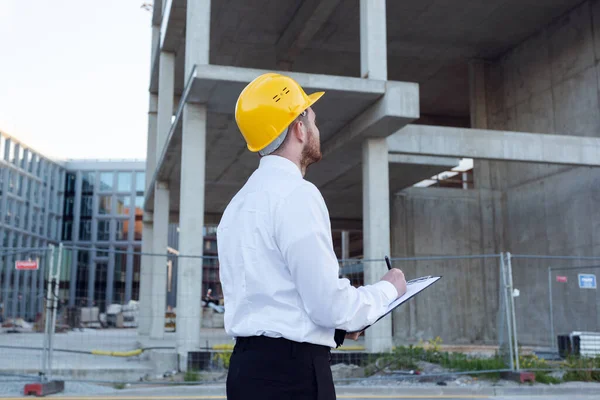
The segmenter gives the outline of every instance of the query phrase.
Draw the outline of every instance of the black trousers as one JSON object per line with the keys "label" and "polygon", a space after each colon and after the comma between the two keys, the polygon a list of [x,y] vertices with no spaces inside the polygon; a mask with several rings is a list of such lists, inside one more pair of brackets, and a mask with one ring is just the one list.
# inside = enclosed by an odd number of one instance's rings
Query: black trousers
{"label": "black trousers", "polygon": [[227,379],[226,388],[228,400],[246,400],[253,399],[276,400],[335,400],[336,397],[330,363],[331,359],[329,347],[305,343],[299,343],[280,338],[270,338],[263,336],[258,337],[238,338],[231,357]]}

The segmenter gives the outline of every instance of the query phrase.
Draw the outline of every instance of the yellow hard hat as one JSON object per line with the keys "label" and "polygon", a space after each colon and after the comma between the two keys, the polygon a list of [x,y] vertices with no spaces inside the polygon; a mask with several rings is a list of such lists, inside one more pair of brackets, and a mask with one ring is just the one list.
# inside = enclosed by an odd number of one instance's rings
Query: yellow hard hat
{"label": "yellow hard hat", "polygon": [[299,84],[290,77],[275,73],[265,73],[248,84],[239,95],[235,108],[235,117],[237,125],[246,141],[248,149],[253,152],[261,151],[274,140],[304,111],[315,103],[325,92],[316,92],[308,96]]}

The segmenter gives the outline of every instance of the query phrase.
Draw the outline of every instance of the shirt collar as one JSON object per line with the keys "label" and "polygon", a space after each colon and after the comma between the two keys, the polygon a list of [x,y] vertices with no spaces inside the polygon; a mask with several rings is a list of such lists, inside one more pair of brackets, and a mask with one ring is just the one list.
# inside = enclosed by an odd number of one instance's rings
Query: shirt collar
{"label": "shirt collar", "polygon": [[296,175],[301,178],[302,178],[301,172],[297,165],[288,159],[280,156],[274,155],[269,155],[261,158],[259,168],[274,168],[282,170]]}

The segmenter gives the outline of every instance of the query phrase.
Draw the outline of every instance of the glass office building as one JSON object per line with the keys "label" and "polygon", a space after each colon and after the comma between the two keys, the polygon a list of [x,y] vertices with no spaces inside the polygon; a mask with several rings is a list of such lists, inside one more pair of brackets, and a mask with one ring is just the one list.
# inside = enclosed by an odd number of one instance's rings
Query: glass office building
{"label": "glass office building", "polygon": [[0,131],[0,318],[11,316],[20,316],[31,320],[43,308],[43,268],[36,271],[19,271],[15,269],[15,262],[21,258],[35,256],[35,252],[24,253],[25,249],[43,248],[52,243],[56,244],[61,239],[63,192],[65,173],[65,166],[46,157],[6,134]]}
{"label": "glass office building", "polygon": [[107,303],[113,302],[123,304],[130,300],[139,298],[140,255],[132,253],[141,251],[142,213],[145,173],[145,161],[85,160],[58,161],[49,159],[6,133],[0,133],[0,319],[19,317],[32,321],[43,308],[44,279],[45,269],[42,261],[38,271],[16,271],[15,260],[32,255],[26,249],[44,249],[50,244],[58,245],[61,241],[67,248],[68,264],[61,275],[60,297],[70,305],[86,306],[97,305],[104,311]]}
{"label": "glass office building", "polygon": [[[62,243],[66,248],[59,295],[63,305],[84,307],[97,306],[103,313],[110,304],[125,304],[130,300],[139,300],[142,227],[145,175],[145,162],[126,160],[52,160],[3,132],[0,138],[0,319],[20,317],[32,322],[43,309],[43,300],[46,289],[44,262],[40,262],[40,269],[36,271],[16,271],[15,260],[35,254],[26,249],[47,249],[48,245]],[[222,296],[218,273],[215,227],[204,228],[205,254],[202,289],[204,295],[210,288],[217,299]],[[167,306],[176,308],[177,258],[173,255],[178,247],[178,231],[176,223],[169,226],[169,247],[171,254],[166,267],[169,275]],[[46,255],[48,251],[36,250]]]}
{"label": "glass office building", "polygon": [[70,282],[76,282],[68,287],[68,300],[70,306],[98,306],[102,312],[112,303],[125,304],[130,300],[139,298],[140,262],[145,175],[143,161],[84,161],[68,161],[65,176],[62,240],[63,244],[72,248],[71,257]]}

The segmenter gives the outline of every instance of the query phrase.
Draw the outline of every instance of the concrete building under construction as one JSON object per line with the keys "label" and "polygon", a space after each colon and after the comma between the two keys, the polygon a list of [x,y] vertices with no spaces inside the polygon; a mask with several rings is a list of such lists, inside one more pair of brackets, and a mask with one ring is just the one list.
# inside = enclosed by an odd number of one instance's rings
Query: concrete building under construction
{"label": "concrete building under construction", "polygon": [[[383,259],[384,255],[404,256],[512,253],[539,254],[600,255],[600,214],[594,200],[600,199],[600,1],[562,0],[511,0],[483,2],[424,0],[391,1],[379,0],[154,0],[149,89],[148,145],[142,252],[161,253],[166,249],[169,222],[179,223],[179,253],[187,255],[203,255],[202,228],[217,223],[228,202],[258,165],[258,157],[247,150],[233,118],[236,97],[247,83],[266,71],[286,71],[308,92],[325,90],[326,94],[315,106],[324,159],[309,169],[306,177],[321,189],[330,210],[333,230],[361,235],[363,259]],[[443,299],[451,290],[463,294],[460,310],[402,315],[387,319],[366,331],[366,346],[369,351],[385,351],[397,340],[431,328],[450,341],[471,342],[493,337],[498,281],[497,267],[493,261],[488,268],[473,270],[471,262],[456,267],[435,299]],[[188,353],[201,347],[201,259],[179,259],[177,291],[177,348],[184,364]],[[141,308],[139,335],[157,339],[164,337],[165,279],[164,257],[144,259],[140,286]],[[456,167],[462,159],[474,160],[470,183],[456,188],[414,186],[438,173]],[[549,322],[523,309],[517,321],[525,341]],[[384,263],[364,263],[364,283],[376,281],[387,270]],[[546,279],[540,263],[514,270],[514,280],[537,274]],[[521,304],[533,305],[544,292],[535,290],[521,292]]]}

